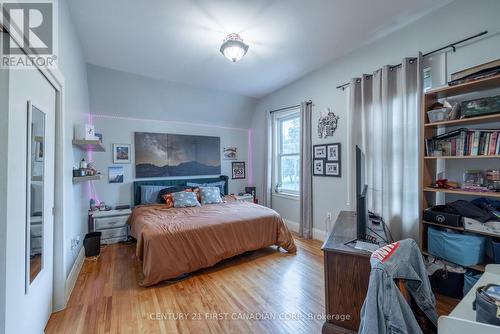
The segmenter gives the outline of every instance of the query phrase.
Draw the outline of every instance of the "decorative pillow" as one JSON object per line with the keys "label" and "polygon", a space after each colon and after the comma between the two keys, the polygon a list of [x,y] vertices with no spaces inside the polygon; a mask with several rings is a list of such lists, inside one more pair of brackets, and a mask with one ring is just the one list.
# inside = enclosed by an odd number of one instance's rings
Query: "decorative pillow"
{"label": "decorative pillow", "polygon": [[186,185],[192,187],[217,187],[221,190],[220,191],[221,196],[224,196],[224,187],[226,182],[224,181],[218,181],[220,182],[206,183],[199,183],[187,182]]}
{"label": "decorative pillow", "polygon": [[[173,193],[169,193],[162,196],[162,203],[165,203],[168,209],[174,207],[173,197]],[[189,188],[189,189],[182,190],[185,192],[195,192],[198,202],[200,199],[199,188],[195,188],[195,190],[193,190]]]}
{"label": "decorative pillow", "polygon": [[159,185],[142,185],[144,186],[140,186],[141,198],[141,204],[150,204],[159,203],[158,199],[160,191],[170,188],[165,186]]}
{"label": "decorative pillow", "polygon": [[205,205],[206,204],[211,204],[222,203],[222,199],[220,193],[220,189],[217,187],[200,187],[201,203],[201,204]]}
{"label": "decorative pillow", "polygon": [[180,192],[172,193],[172,197],[175,209],[176,208],[197,207],[201,206],[200,205],[198,201],[195,193],[191,191],[184,191]]}
{"label": "decorative pillow", "polygon": [[165,188],[161,190],[158,194],[158,203],[165,203],[164,200],[164,195],[187,190],[191,190],[191,187],[185,186],[170,186],[172,187]]}

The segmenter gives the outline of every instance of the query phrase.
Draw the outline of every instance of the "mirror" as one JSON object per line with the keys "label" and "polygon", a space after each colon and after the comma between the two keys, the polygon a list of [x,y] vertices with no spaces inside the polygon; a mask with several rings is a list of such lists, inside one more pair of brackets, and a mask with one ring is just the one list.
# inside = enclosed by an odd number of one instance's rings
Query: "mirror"
{"label": "mirror", "polygon": [[44,200],[44,175],[45,171],[44,154],[45,126],[45,114],[40,110],[29,103],[28,108],[27,161],[27,201],[26,206],[27,218],[26,229],[27,233],[26,237],[27,261],[27,285],[30,285],[41,271],[43,267],[43,243]]}

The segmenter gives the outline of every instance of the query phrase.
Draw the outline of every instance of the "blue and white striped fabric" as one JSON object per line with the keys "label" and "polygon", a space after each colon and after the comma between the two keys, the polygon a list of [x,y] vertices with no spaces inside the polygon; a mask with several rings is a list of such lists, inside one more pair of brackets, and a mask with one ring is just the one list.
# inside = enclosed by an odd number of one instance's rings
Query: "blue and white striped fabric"
{"label": "blue and white striped fabric", "polygon": [[213,204],[222,203],[222,199],[220,193],[220,189],[217,187],[200,187],[201,203],[201,204],[205,205],[206,204]]}
{"label": "blue and white striped fabric", "polygon": [[174,208],[199,207],[201,205],[200,204],[197,199],[196,193],[192,192],[189,192],[183,191],[181,192],[177,192],[172,194],[173,201],[174,205]]}

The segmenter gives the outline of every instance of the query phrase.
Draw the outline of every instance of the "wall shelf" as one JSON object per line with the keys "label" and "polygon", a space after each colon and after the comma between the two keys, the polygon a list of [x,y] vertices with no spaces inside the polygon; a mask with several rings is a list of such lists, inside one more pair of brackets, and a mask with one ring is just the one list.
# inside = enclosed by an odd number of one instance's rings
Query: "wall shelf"
{"label": "wall shelf", "polygon": [[[441,198],[432,194],[448,194],[465,198],[483,197],[500,199],[500,192],[477,192],[458,189],[450,189],[434,188],[430,186],[435,183],[439,172],[449,173],[450,168],[457,168],[457,163],[451,164],[440,164],[439,161],[470,161],[474,162],[491,160],[491,165],[495,166],[500,155],[456,156],[426,156],[426,146],[422,143],[419,149],[419,159],[420,163],[419,176],[419,188],[420,218],[419,222],[420,248],[423,254],[428,256],[428,230],[429,226],[435,226],[450,229],[460,233],[464,232],[479,235],[495,235],[487,232],[471,230],[464,227],[452,227],[436,223],[424,221],[423,216],[424,210],[437,204],[443,204],[436,201]],[[446,127],[461,127],[468,129],[470,125],[481,125],[500,121],[500,113],[453,120],[430,123],[426,112],[437,102],[441,99],[500,88],[500,75],[453,86],[446,86],[432,89],[423,94],[420,115],[420,136],[421,140],[432,138],[440,133],[440,129]],[[485,263],[467,267],[476,270],[485,271]]]}
{"label": "wall shelf", "polygon": [[77,177],[73,177],[73,183],[78,183],[87,181],[100,180],[101,180],[102,176],[102,174],[98,174],[98,175],[89,176]]}
{"label": "wall shelf", "polygon": [[455,126],[468,125],[485,123],[490,122],[496,122],[500,121],[500,113],[496,114],[493,114],[481,116],[452,120],[428,123],[423,126],[432,128],[434,127]]}
{"label": "wall shelf", "polygon": [[105,148],[99,140],[77,140],[73,139],[72,144],[82,150],[86,151],[101,152],[105,152]]}
{"label": "wall shelf", "polygon": [[425,192],[445,193],[459,195],[474,196],[479,197],[483,197],[500,198],[500,192],[479,192],[469,191],[457,189],[446,189],[438,188],[426,187],[422,190]]}
{"label": "wall shelf", "polygon": [[500,158],[500,155],[484,155],[472,156],[466,155],[468,156],[435,156],[437,157],[432,156],[428,156],[424,157],[425,160],[429,160],[448,159],[496,159]]}
{"label": "wall shelf", "polygon": [[500,86],[500,75],[487,78],[469,82],[457,85],[440,87],[430,90],[425,93],[425,98],[438,99],[454,96],[480,91],[497,88]]}
{"label": "wall shelf", "polygon": [[[485,272],[485,268],[487,264],[487,263],[483,264],[480,264],[468,266],[462,266],[463,267],[472,269],[477,271],[484,272]],[[426,256],[432,256],[435,258],[439,259],[440,258],[431,254],[426,251],[422,251],[422,254]],[[442,259],[444,261],[449,263],[453,263],[452,262]],[[459,264],[455,264],[457,265]],[[460,266],[462,265],[459,265]]]}

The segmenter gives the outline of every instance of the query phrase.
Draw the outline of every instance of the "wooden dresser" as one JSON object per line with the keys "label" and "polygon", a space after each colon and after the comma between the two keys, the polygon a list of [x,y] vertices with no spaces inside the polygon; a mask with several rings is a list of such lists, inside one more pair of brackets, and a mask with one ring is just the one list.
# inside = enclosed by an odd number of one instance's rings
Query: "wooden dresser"
{"label": "wooden dresser", "polygon": [[[356,212],[341,211],[332,230],[323,245],[324,257],[325,291],[326,320],[322,329],[322,333],[357,333],[360,322],[360,311],[365,298],[369,282],[370,268],[370,253],[344,244],[356,238]],[[384,229],[378,225],[369,224],[369,226],[386,239]]]}

